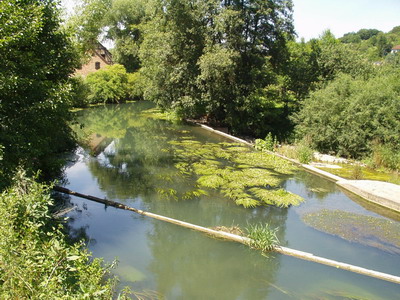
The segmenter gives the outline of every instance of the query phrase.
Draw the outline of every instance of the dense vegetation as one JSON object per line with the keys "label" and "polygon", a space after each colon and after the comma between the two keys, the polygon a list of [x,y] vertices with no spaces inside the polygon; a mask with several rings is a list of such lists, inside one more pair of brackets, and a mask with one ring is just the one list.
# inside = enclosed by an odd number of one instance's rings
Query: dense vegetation
{"label": "dense vegetation", "polygon": [[0,50],[1,56],[0,69],[0,146],[4,158],[0,161],[0,186],[7,184],[17,166],[22,166],[28,170],[40,170],[53,171],[60,167],[55,156],[62,151],[73,146],[71,131],[68,123],[70,119],[68,102],[69,76],[77,65],[77,57],[67,35],[60,28],[59,14],[54,1],[18,1],[10,0],[0,2]]}
{"label": "dense vegetation", "polygon": [[[399,130],[397,85],[394,79],[399,59],[397,55],[389,53],[393,45],[400,44],[400,31],[398,26],[386,34],[374,29],[363,29],[355,33],[348,33],[338,40],[327,30],[318,39],[296,42],[292,19],[293,8],[291,1],[231,1],[209,0],[205,1],[171,0],[135,1],[119,0],[84,0],[70,23],[75,30],[78,44],[89,46],[101,35],[114,42],[114,58],[132,74],[134,79],[126,86],[132,87],[128,98],[138,98],[153,101],[164,109],[174,111],[183,118],[201,118],[211,124],[227,127],[230,132],[259,138],[271,134],[280,142],[300,140],[317,150],[355,158],[375,157],[375,164],[380,160],[387,168],[398,169],[399,165],[398,158],[393,158],[400,148],[398,142],[393,137]],[[377,106],[391,107],[380,111],[379,116],[371,114]],[[347,89],[348,93],[339,97],[337,89]],[[108,102],[120,102],[120,97],[116,94]],[[91,97],[103,102],[105,97]],[[382,156],[391,157],[390,162]],[[350,118],[355,113],[358,118]]]}
{"label": "dense vegetation", "polygon": [[50,197],[49,187],[45,186],[25,177],[23,173],[19,173],[15,179],[15,184],[0,195],[0,298],[6,299],[111,299],[114,281],[110,275],[107,281],[108,269],[104,269],[101,260],[92,258],[81,244],[70,245],[64,236],[61,225],[54,222],[53,218],[49,211],[49,206],[53,203]]}
{"label": "dense vegetation", "polygon": [[52,177],[62,164],[58,157],[60,153],[74,147],[74,138],[69,123],[71,119],[69,110],[72,98],[70,76],[78,65],[78,56],[67,34],[62,30],[56,1],[50,0],[6,0],[0,2],[0,190],[0,299],[110,299],[113,295],[113,280],[106,278],[107,272],[99,259],[92,259],[82,244],[74,244],[69,242],[61,230],[61,224],[53,219],[48,209],[52,204],[49,193],[49,187],[27,177],[42,171],[40,179]]}

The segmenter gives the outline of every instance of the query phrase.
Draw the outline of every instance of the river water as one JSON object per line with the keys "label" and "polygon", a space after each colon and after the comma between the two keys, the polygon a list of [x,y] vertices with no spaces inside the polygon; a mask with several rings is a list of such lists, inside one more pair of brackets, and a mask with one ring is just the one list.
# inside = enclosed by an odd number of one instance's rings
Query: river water
{"label": "river water", "polygon": [[[197,127],[176,124],[157,118],[150,103],[138,102],[133,104],[112,105],[84,110],[77,113],[79,121],[84,125],[83,130],[77,129],[78,135],[91,141],[78,148],[65,168],[65,186],[79,192],[124,203],[130,206],[206,227],[221,226],[237,226],[244,228],[250,224],[267,223],[278,230],[277,235],[282,245],[324,257],[394,275],[400,276],[400,256],[395,242],[388,248],[372,235],[368,238],[371,242],[367,244],[354,240],[344,239],[310,227],[303,220],[303,216],[323,210],[335,210],[373,217],[395,223],[399,223],[399,216],[370,205],[357,197],[345,194],[331,182],[300,170],[282,180],[282,187],[306,199],[301,205],[288,208],[267,207],[247,208],[238,206],[215,190],[209,190],[208,194],[183,200],[178,197],[164,197],[158,188],[170,186],[176,189],[185,189],[185,182],[180,179],[168,153],[169,142],[188,135],[202,143],[228,142],[226,139]],[[146,299],[158,298],[171,299],[399,299],[400,285],[273,253],[266,255],[240,244],[214,239],[197,232],[82,199],[71,197],[67,201],[78,208],[68,214],[69,220],[68,224],[71,236],[87,239],[89,249],[95,257],[102,257],[107,263],[117,259],[119,263],[114,271],[120,278],[119,288],[128,286]],[[392,232],[392,236],[397,239],[400,232]]]}

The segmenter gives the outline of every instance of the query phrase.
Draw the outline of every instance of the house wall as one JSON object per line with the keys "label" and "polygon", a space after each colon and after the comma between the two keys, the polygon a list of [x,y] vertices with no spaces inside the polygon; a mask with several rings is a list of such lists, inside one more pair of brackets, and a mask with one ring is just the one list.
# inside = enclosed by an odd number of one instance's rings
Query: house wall
{"label": "house wall", "polygon": [[[96,54],[94,55],[93,55],[88,63],[82,66],[82,68],[75,71],[75,75],[87,76],[88,74],[99,70],[104,68],[109,65],[109,64],[104,61],[101,57]],[[98,69],[96,69],[96,62],[100,63],[100,68]]]}

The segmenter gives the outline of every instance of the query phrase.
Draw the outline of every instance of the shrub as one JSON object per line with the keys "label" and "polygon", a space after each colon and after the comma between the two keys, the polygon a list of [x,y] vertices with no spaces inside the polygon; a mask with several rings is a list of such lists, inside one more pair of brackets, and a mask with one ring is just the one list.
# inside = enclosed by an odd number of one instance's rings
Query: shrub
{"label": "shrub", "polygon": [[115,64],[115,65],[109,66],[96,72],[89,74],[86,79],[86,82],[89,86],[90,90],[89,99],[90,103],[118,103],[127,99],[128,95],[128,76],[123,65]]}
{"label": "shrub", "polygon": [[71,86],[71,91],[70,95],[71,99],[71,103],[73,107],[78,107],[83,108],[88,106],[89,102],[88,98],[90,93],[90,89],[88,85],[85,81],[83,77],[79,76],[76,76],[69,79]]}
{"label": "shrub", "polygon": [[131,99],[136,99],[141,100],[143,99],[144,87],[144,80],[142,76],[139,72],[134,72],[136,73],[128,73],[128,81],[127,85],[128,97]]}
{"label": "shrub", "polygon": [[333,152],[337,154],[358,159],[368,156],[373,152],[373,141],[378,140],[383,144],[390,146],[394,150],[400,151],[398,140],[400,133],[400,100],[400,83],[398,79],[400,72],[393,68],[382,68],[376,73],[374,78],[366,79],[361,78],[355,79],[347,75],[341,75],[324,88],[312,93],[309,98],[305,100],[303,107],[295,119],[298,124],[296,128],[299,137],[310,136],[313,148],[325,153]]}
{"label": "shrub", "polygon": [[296,146],[297,158],[300,162],[300,163],[307,164],[311,162],[313,158],[313,151],[307,143],[303,142],[302,142]]}
{"label": "shrub", "polygon": [[54,222],[49,211],[49,207],[52,203],[49,192],[50,187],[37,183],[31,179],[25,178],[23,172],[19,172],[14,185],[0,195],[0,298],[5,299],[102,299],[112,299],[114,280],[105,278],[109,270],[103,268],[101,260],[92,258],[88,252],[79,244],[69,245],[61,231],[60,225]]}
{"label": "shrub", "polygon": [[266,136],[264,140],[260,139],[256,139],[255,144],[255,149],[261,151],[274,151],[275,148],[277,144],[277,140],[275,136],[274,139],[271,132],[269,132],[267,136]]}
{"label": "shrub", "polygon": [[394,147],[391,147],[387,145],[377,144],[376,143],[373,147],[372,159],[372,163],[374,167],[384,167],[393,170],[400,170],[400,152],[395,150]]}

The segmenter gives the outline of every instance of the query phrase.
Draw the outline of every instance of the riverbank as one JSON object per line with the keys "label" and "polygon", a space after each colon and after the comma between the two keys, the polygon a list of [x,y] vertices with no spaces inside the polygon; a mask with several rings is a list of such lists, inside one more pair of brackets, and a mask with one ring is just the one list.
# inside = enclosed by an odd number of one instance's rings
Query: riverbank
{"label": "riverbank", "polygon": [[[284,156],[274,152],[269,152],[274,155],[290,161],[306,170],[307,171],[326,178],[336,183],[341,188],[363,198],[368,201],[400,213],[400,185],[376,180],[349,180],[320,169],[312,165],[306,164],[302,164],[296,160]],[[243,143],[249,146],[255,146],[248,141],[241,139],[206,125],[196,123],[196,125],[237,142]]]}

